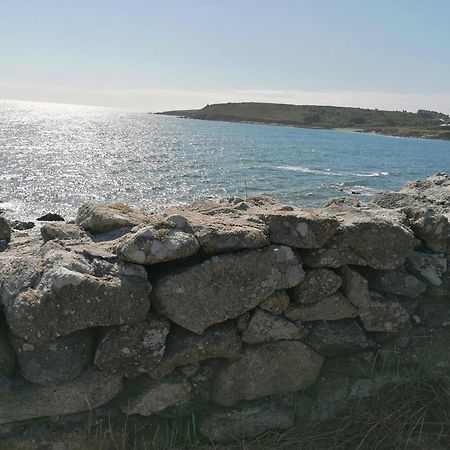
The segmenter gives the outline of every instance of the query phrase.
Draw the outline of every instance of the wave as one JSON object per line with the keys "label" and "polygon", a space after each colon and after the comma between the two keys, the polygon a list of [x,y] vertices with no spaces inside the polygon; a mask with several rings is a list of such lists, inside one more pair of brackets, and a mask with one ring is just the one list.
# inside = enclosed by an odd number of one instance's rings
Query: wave
{"label": "wave", "polygon": [[330,169],[320,169],[312,168],[301,166],[277,166],[276,168],[280,170],[284,170],[305,173],[321,175],[342,176],[372,177],[377,177],[386,176],[390,175],[388,171],[370,172],[337,172]]}

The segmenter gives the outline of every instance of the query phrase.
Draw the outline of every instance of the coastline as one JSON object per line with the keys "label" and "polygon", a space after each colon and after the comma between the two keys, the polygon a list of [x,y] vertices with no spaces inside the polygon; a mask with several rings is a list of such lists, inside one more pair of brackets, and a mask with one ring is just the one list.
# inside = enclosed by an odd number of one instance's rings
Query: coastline
{"label": "coastline", "polygon": [[189,119],[219,122],[236,123],[240,123],[254,125],[262,125],[284,127],[305,129],[339,131],[357,133],[363,133],[391,137],[411,138],[416,139],[445,141],[449,142],[450,138],[428,135],[413,135],[401,132],[401,130],[397,130],[390,132],[385,131],[369,130],[358,128],[346,128],[338,127],[334,128],[330,127],[304,126],[279,122],[271,122],[251,120],[236,120],[216,118],[212,119],[203,117],[197,117],[179,114],[174,114],[170,112],[157,112],[151,114],[172,116],[184,119]]}

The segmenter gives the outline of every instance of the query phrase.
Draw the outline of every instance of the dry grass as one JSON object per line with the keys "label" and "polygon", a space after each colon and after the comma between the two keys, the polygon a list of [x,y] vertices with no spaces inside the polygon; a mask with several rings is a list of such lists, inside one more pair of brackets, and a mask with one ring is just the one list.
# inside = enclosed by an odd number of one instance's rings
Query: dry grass
{"label": "dry grass", "polygon": [[237,441],[227,444],[216,444],[206,441],[198,435],[195,418],[191,417],[169,422],[166,427],[156,427],[144,433],[133,431],[131,427],[114,439],[109,432],[98,434],[94,445],[89,449],[116,450],[178,450],[182,449],[197,450],[323,450],[327,449],[340,450],[391,450],[395,449],[414,450],[444,450],[450,448],[450,377],[443,377],[432,380],[420,381],[412,384],[393,387],[381,392],[378,396],[360,400],[350,405],[334,420],[310,426],[299,425],[285,432],[268,432],[258,438]]}

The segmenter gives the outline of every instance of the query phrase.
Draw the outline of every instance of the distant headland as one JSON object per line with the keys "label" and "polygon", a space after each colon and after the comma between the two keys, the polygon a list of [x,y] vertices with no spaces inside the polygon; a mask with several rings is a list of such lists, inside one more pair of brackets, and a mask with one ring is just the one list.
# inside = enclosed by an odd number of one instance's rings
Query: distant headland
{"label": "distant headland", "polygon": [[156,114],[173,115],[186,118],[219,121],[289,126],[305,128],[326,129],[338,129],[362,132],[370,132],[387,135],[395,136],[450,140],[450,116],[436,111],[420,110],[414,113],[405,111],[392,111],[346,107],[263,103],[246,102],[242,103],[228,103],[208,105],[201,109],[165,111]]}

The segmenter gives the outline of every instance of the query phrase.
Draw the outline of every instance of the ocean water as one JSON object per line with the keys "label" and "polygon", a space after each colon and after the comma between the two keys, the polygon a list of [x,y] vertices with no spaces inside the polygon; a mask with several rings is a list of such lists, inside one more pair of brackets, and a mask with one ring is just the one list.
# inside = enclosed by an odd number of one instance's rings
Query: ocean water
{"label": "ocean water", "polygon": [[405,181],[427,177],[441,171],[450,171],[450,142],[388,137],[369,134],[272,126],[202,121],[103,108],[24,102],[0,101],[0,206],[10,217],[33,220],[45,212],[58,212],[67,218],[73,218],[78,206],[86,201],[123,202],[147,210],[159,210],[167,206],[207,198],[228,195],[248,196],[262,193],[271,195],[286,203],[298,205],[321,206],[330,198],[348,195],[365,200],[379,190],[398,190]]}

